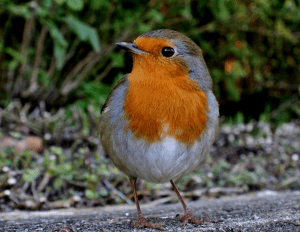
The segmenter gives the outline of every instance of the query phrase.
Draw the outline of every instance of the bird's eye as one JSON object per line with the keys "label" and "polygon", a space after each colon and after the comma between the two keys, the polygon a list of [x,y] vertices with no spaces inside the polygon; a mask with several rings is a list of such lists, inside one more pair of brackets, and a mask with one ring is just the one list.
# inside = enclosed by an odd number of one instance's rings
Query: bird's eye
{"label": "bird's eye", "polygon": [[175,50],[171,47],[165,47],[161,50],[161,54],[165,57],[171,57],[175,54]]}

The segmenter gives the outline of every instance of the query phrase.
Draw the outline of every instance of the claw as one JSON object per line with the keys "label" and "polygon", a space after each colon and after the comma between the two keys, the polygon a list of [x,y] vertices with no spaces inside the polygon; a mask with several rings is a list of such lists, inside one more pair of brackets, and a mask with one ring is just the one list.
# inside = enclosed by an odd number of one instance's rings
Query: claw
{"label": "claw", "polygon": [[136,178],[134,177],[130,177],[130,181],[133,189],[134,197],[136,203],[138,215],[138,221],[134,221],[133,220],[132,225],[135,226],[142,228],[146,227],[151,228],[162,230],[164,230],[163,225],[162,223],[155,223],[147,222],[145,218],[142,215],[139,204],[138,199],[136,188]]}
{"label": "claw", "polygon": [[200,225],[204,223],[204,222],[208,222],[211,220],[209,219],[197,219],[193,217],[192,213],[188,210],[187,211],[183,217],[182,215],[179,219],[181,222],[182,220],[185,226],[189,221],[190,221],[196,224]]}
{"label": "claw", "polygon": [[132,225],[137,227],[144,228],[146,227],[151,228],[162,230],[163,230],[165,229],[161,226],[165,225],[162,223],[155,223],[147,222],[145,218],[142,216],[140,216],[138,220],[139,221],[132,221]]}
{"label": "claw", "polygon": [[176,186],[174,182],[171,179],[170,182],[172,185],[181,203],[182,204],[185,211],[185,215],[180,217],[180,221],[183,221],[185,226],[189,221],[190,221],[196,224],[200,225],[204,223],[204,221],[211,221],[208,219],[198,219],[194,218],[192,214],[188,208],[187,207]]}

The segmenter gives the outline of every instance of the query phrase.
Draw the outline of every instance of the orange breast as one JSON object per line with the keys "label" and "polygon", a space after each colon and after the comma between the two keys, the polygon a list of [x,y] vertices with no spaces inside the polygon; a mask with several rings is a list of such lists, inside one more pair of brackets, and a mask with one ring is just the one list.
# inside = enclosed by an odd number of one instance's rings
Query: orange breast
{"label": "orange breast", "polygon": [[124,108],[125,116],[129,122],[128,130],[129,128],[136,137],[145,139],[149,143],[157,142],[168,136],[174,137],[175,139],[184,143],[192,145],[199,137],[206,126],[207,118],[207,106],[206,95],[200,89],[198,84],[194,81],[189,80],[188,76],[187,69],[178,63],[174,62],[167,62],[151,55],[137,56],[137,54],[134,58],[133,68],[132,72],[129,76],[129,89],[125,97],[125,101]]}

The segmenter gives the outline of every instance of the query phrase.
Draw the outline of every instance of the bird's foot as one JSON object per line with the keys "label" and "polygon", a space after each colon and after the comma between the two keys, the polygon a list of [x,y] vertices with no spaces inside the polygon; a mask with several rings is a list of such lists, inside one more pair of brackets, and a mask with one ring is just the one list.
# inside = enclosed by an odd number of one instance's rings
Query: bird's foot
{"label": "bird's foot", "polygon": [[190,221],[196,224],[200,225],[204,223],[204,222],[208,222],[211,220],[209,219],[197,219],[193,217],[192,213],[188,210],[187,211],[185,214],[186,215],[181,216],[179,219],[184,222],[184,226],[185,225],[189,222],[187,221]]}
{"label": "bird's foot", "polygon": [[162,230],[164,230],[163,225],[163,223],[155,223],[147,222],[145,218],[142,216],[140,216],[138,220],[139,221],[134,221],[133,220],[132,225],[135,226],[142,228],[146,228],[145,227],[157,229]]}

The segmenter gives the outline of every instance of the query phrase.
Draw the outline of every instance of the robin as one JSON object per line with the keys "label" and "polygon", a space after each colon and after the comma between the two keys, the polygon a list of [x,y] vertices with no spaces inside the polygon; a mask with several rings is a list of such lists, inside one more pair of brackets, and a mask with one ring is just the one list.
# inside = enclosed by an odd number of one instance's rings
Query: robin
{"label": "robin", "polygon": [[136,182],[137,178],[141,178],[148,182],[159,183],[170,181],[186,213],[179,219],[185,223],[189,221],[198,224],[202,224],[203,220],[195,219],[187,207],[174,182],[192,171],[205,159],[216,136],[218,127],[219,105],[212,91],[212,80],[205,62],[203,58],[201,49],[188,37],[176,31],[163,29],[145,33],[140,36],[132,43],[120,42],[116,45],[130,52],[133,57],[133,63],[132,72],[126,75],[117,82],[110,93],[101,111],[100,134],[102,145],[116,167],[129,176],[133,191],[138,214],[138,221],[133,222],[134,226],[162,229],[162,225],[149,222],[142,216],[137,195]]}

